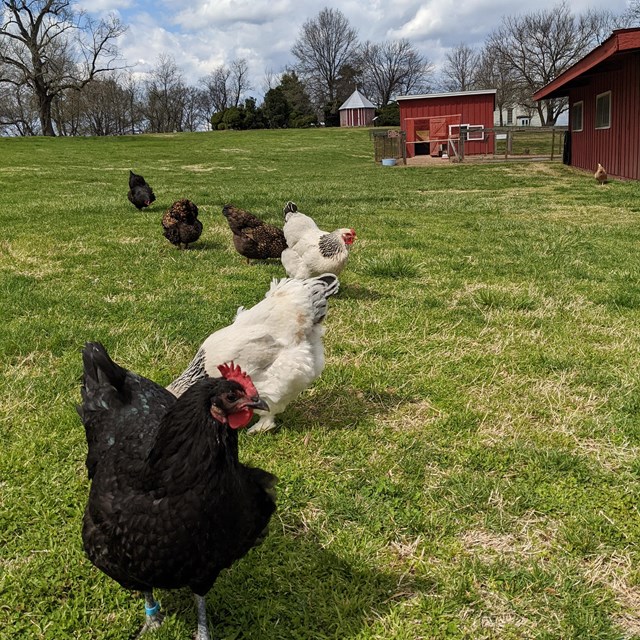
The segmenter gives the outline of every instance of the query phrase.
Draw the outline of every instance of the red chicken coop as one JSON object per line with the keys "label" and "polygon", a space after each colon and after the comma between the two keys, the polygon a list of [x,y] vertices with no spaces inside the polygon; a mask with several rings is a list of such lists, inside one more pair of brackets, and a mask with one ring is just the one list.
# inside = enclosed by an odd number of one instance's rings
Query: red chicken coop
{"label": "red chicken coop", "polygon": [[640,109],[640,28],[614,30],[610,37],[533,95],[533,100],[546,100],[568,97],[570,130],[565,139],[564,162],[573,166],[593,172],[600,162],[610,176],[628,179],[640,180],[640,120],[638,116]]}
{"label": "red chicken coop", "polygon": [[493,128],[496,90],[485,90],[419,95],[402,96],[397,98],[400,110],[400,126],[406,133],[406,148],[408,157],[419,155],[429,155],[433,157],[484,154],[494,154],[494,143]]}

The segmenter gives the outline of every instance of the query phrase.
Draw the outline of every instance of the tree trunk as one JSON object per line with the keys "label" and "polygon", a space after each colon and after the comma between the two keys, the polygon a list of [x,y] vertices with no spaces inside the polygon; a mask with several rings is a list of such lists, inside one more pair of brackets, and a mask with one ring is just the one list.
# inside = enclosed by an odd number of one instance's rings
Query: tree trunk
{"label": "tree trunk", "polygon": [[53,127],[52,114],[52,98],[46,95],[42,95],[38,91],[39,111],[39,117],[42,131],[42,135],[54,137],[56,135]]}
{"label": "tree trunk", "polygon": [[546,101],[538,101],[536,105],[536,106],[542,127],[547,125],[545,111],[543,108],[543,104],[547,105],[546,104]]}

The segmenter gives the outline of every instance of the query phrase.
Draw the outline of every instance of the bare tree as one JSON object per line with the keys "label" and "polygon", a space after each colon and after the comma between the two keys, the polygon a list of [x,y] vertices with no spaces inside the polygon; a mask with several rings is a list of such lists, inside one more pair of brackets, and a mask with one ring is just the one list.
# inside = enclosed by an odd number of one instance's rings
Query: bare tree
{"label": "bare tree", "polygon": [[504,126],[503,114],[505,108],[518,104],[518,85],[515,73],[509,62],[505,60],[491,47],[485,47],[481,53],[476,75],[476,84],[478,89],[496,89],[496,107],[499,112],[500,126]]}
{"label": "bare tree", "polygon": [[261,87],[264,94],[265,94],[270,90],[275,88],[280,82],[282,74],[275,73],[272,68],[267,68],[265,72]]}
{"label": "bare tree", "polygon": [[369,98],[380,107],[386,106],[395,95],[408,93],[424,88],[428,83],[428,78],[433,70],[433,65],[414,48],[407,39],[402,39],[398,41],[389,41],[378,44],[367,41],[362,47],[361,54],[361,66],[364,79],[364,88]]}
{"label": "bare tree", "polygon": [[628,25],[640,25],[640,0],[630,0],[628,8],[625,14],[629,21]]}
{"label": "bare tree", "polygon": [[183,125],[185,131],[197,131],[208,126],[210,122],[208,112],[206,106],[206,96],[204,90],[193,87],[188,87],[185,89]]}
{"label": "bare tree", "polygon": [[222,65],[218,66],[206,76],[200,79],[200,85],[204,88],[201,96],[202,106],[209,122],[213,113],[221,113],[230,108],[239,106],[243,97],[251,88],[248,77],[248,65],[246,59],[240,58],[231,61],[230,66]]}
{"label": "bare tree", "polygon": [[98,21],[91,19],[84,11],[74,10],[71,0],[3,0],[2,23],[0,29],[0,85],[28,86],[36,97],[42,134],[51,136],[55,135],[51,111],[53,99],[70,89],[79,90],[98,74],[113,68],[118,58],[116,40],[126,29],[115,16]]}
{"label": "bare tree", "polygon": [[442,84],[444,89],[448,91],[467,91],[475,88],[476,84],[476,78],[480,63],[480,56],[478,52],[463,43],[462,42],[445,55],[446,61],[443,66],[442,75]]}
{"label": "bare tree", "polygon": [[0,131],[5,134],[10,135],[31,136],[36,135],[39,131],[38,109],[32,94],[26,86],[14,85],[8,85],[7,89],[0,93]]}
{"label": "bare tree", "polygon": [[121,81],[127,102],[127,107],[126,111],[127,121],[125,131],[132,134],[142,130],[144,118],[143,105],[144,100],[142,83],[135,78],[132,73],[128,73]]}
{"label": "bare tree", "polygon": [[230,102],[228,82],[232,71],[222,64],[206,76],[200,79],[200,83],[203,87],[206,103],[206,108],[209,118],[215,113],[220,113],[226,110],[230,106]]}
{"label": "bare tree", "polygon": [[69,89],[59,93],[53,99],[51,108],[52,118],[59,136],[76,136],[82,133],[83,114],[81,92]]}
{"label": "bare tree", "polygon": [[296,69],[299,76],[304,80],[317,104],[332,103],[336,101],[338,81],[341,69],[354,61],[358,45],[357,30],[351,27],[346,17],[338,10],[324,7],[314,19],[307,20],[303,25],[301,34],[290,50],[297,60]]}
{"label": "bare tree", "polygon": [[82,133],[98,136],[121,135],[130,132],[132,119],[136,117],[130,110],[138,108],[134,101],[132,106],[131,86],[127,77],[123,79],[115,74],[97,79],[87,85],[81,92],[82,128]]}
{"label": "bare tree", "polygon": [[239,58],[231,61],[230,66],[230,74],[229,78],[230,82],[230,94],[231,106],[238,107],[245,93],[252,89],[249,81],[248,74],[248,64],[246,58]]}
{"label": "bare tree", "polygon": [[[513,68],[515,72],[522,104],[531,106],[531,97],[536,91],[562,73],[586,54],[597,42],[602,30],[601,23],[596,19],[597,14],[593,12],[577,18],[573,16],[567,3],[564,2],[549,10],[543,10],[529,14],[503,17],[501,26],[488,37],[487,46],[494,50],[501,60]],[[554,99],[539,102],[535,105],[542,123],[546,125],[554,125],[559,115],[567,108],[566,99]]]}
{"label": "bare tree", "polygon": [[182,131],[186,93],[186,87],[181,73],[173,58],[165,54],[161,54],[150,78],[146,83],[146,90],[145,113],[149,130],[153,132],[165,132]]}

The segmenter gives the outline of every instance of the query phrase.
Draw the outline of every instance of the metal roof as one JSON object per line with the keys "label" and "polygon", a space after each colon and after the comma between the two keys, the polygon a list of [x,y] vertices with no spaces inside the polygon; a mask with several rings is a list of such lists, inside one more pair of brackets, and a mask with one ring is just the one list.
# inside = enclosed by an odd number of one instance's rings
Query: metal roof
{"label": "metal roof", "polygon": [[466,96],[477,95],[494,95],[498,92],[495,88],[490,90],[479,90],[465,91],[430,94],[414,95],[400,96],[395,99],[398,101],[416,99],[441,98]]}
{"label": "metal roof", "polygon": [[357,88],[352,95],[347,99],[339,109],[339,110],[348,109],[357,109],[362,108],[375,109],[375,105],[373,105]]}
{"label": "metal roof", "polygon": [[615,30],[608,39],[552,81],[533,94],[533,100],[539,100],[557,97],[563,97],[569,95],[569,89],[584,80],[580,78],[592,70],[605,70],[601,67],[618,54],[640,49],[640,28]]}

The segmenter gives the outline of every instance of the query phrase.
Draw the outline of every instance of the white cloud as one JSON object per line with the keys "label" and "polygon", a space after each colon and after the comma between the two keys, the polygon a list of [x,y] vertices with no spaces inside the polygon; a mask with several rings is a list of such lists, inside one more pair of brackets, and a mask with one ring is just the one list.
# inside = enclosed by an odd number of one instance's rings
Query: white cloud
{"label": "white cloud", "polygon": [[[130,28],[120,40],[121,52],[129,64],[134,65],[136,73],[152,69],[160,54],[170,54],[181,69],[188,83],[193,84],[216,67],[239,57],[247,59],[255,95],[260,96],[266,70],[278,73],[296,61],[290,53],[304,22],[317,16],[323,6],[330,6],[341,11],[358,31],[361,40],[380,41],[407,37],[422,54],[437,64],[441,64],[448,49],[463,42],[471,46],[481,46],[489,32],[500,24],[501,16],[549,8],[556,6],[559,0],[539,0],[535,7],[515,5],[509,0],[373,0],[365,4],[360,0],[337,0],[325,4],[299,0],[137,0],[82,0],[82,7],[99,15],[114,10]],[[626,0],[573,0],[571,7],[576,14],[590,8],[622,13],[626,7]]]}
{"label": "white cloud", "polygon": [[231,24],[235,26],[245,24],[265,25],[273,22],[279,18],[290,16],[294,11],[295,5],[287,0],[234,0],[208,1],[191,3],[185,8],[177,12],[174,19],[175,24],[179,25],[185,29],[192,31],[209,28],[224,28]]}
{"label": "white cloud", "polygon": [[80,8],[90,13],[99,14],[103,14],[111,12],[116,12],[121,9],[125,9],[131,7],[133,3],[133,0],[82,0],[77,4]]}

